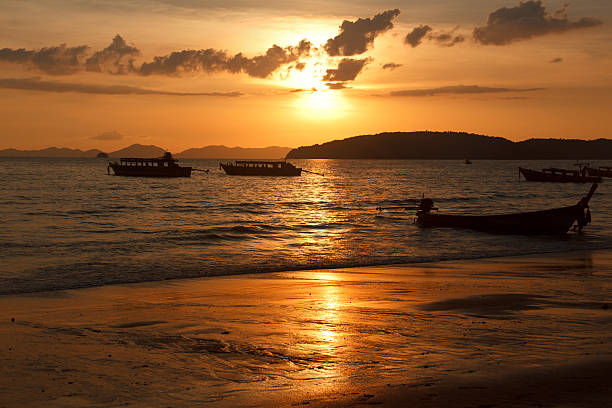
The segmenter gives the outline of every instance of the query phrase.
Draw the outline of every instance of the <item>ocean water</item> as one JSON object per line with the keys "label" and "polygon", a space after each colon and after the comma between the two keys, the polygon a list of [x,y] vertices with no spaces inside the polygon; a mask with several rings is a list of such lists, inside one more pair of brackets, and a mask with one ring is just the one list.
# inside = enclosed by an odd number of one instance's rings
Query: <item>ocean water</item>
{"label": "ocean water", "polygon": [[118,177],[106,174],[106,159],[24,159],[0,158],[0,294],[54,290],[112,284],[181,278],[290,270],[390,264],[605,248],[612,248],[612,180],[601,184],[591,202],[592,221],[583,234],[570,232],[566,237],[535,237],[486,234],[467,230],[421,228],[414,224],[414,214],[401,210],[377,212],[378,205],[410,205],[423,195],[432,198],[441,211],[452,213],[489,214],[545,209],[574,204],[588,191],[589,185],[518,182],[518,166],[538,169],[549,166],[572,168],[569,161],[479,161],[467,166],[460,161],[368,160],[292,160],[295,164],[325,176],[304,173],[301,177],[273,178],[227,176],[218,169],[219,160],[182,160],[180,164],[210,169],[210,173],[194,173],[191,178],[170,179]]}

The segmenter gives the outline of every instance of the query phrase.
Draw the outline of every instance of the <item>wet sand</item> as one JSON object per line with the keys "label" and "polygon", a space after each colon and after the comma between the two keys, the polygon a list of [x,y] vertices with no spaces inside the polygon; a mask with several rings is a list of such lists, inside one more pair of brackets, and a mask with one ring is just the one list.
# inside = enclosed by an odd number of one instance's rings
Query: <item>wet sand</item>
{"label": "wet sand", "polygon": [[151,407],[316,406],[513,407],[609,407],[612,396],[612,250],[406,265],[202,278],[0,297],[0,407],[141,406]]}

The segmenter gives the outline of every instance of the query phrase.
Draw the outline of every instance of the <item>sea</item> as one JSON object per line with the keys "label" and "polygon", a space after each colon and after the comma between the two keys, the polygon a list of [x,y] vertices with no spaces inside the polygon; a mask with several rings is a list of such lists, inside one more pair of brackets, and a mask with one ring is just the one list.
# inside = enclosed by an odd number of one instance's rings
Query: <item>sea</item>
{"label": "sea", "polygon": [[[548,167],[572,168],[572,161],[475,161],[469,166],[458,160],[292,160],[293,164],[323,175],[303,173],[301,177],[246,177],[225,175],[219,168],[220,160],[181,160],[181,164],[211,171],[193,173],[191,178],[132,178],[107,175],[107,159],[0,158],[0,294],[39,292],[135,282],[254,273],[411,263],[544,253],[555,253],[575,250],[612,248],[612,180],[601,184],[591,201],[592,223],[581,233],[571,231],[565,236],[540,236],[500,235],[444,228],[424,229],[414,223],[414,212],[398,209],[378,211],[379,206],[411,206],[423,196],[432,198],[442,213],[493,214],[546,209],[575,204],[588,190],[590,185],[528,182],[518,180],[518,166],[537,169]],[[595,164],[612,166],[609,161]]]}

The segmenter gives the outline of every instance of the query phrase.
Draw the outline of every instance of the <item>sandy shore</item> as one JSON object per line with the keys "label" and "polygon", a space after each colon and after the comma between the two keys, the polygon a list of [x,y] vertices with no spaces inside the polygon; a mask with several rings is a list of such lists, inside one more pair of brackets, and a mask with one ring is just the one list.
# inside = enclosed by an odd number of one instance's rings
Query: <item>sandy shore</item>
{"label": "sandy shore", "polygon": [[612,402],[612,287],[612,250],[423,264],[220,277],[112,286],[79,290],[0,297],[0,407],[137,406],[156,407],[227,406],[343,406],[488,407],[604,407]]}

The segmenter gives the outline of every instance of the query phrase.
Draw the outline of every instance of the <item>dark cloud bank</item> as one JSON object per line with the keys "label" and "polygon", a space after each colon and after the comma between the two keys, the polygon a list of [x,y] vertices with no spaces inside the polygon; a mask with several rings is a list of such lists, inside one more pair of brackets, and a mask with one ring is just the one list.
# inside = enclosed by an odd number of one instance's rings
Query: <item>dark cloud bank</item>
{"label": "dark cloud bank", "polygon": [[311,43],[305,40],[301,41],[297,46],[280,47],[275,45],[268,49],[265,54],[249,58],[240,53],[232,56],[221,50],[211,49],[177,51],[165,56],[154,57],[153,61],[137,66],[134,60],[142,53],[135,47],[128,45],[122,37],[117,35],[108,47],[92,54],[89,46],[68,47],[64,45],[43,48],[39,50],[12,49],[6,48],[0,50],[0,61],[21,64],[30,69],[38,70],[50,75],[68,75],[83,71],[107,73],[118,75],[128,74],[177,76],[181,74],[203,72],[207,73],[222,72],[239,73],[243,72],[253,77],[263,78],[267,77],[282,65],[298,61],[300,57],[310,55]]}
{"label": "dark cloud bank", "polygon": [[567,5],[550,15],[540,0],[530,0],[522,2],[517,6],[509,8],[503,7],[491,13],[485,26],[475,28],[473,32],[474,39],[479,43],[485,45],[505,45],[513,42],[554,33],[560,33],[572,30],[597,26],[603,24],[600,19],[586,17],[576,21],[569,21],[567,15]]}
{"label": "dark cloud bank", "polygon": [[436,88],[404,90],[390,92],[390,96],[412,96],[416,97],[421,96],[433,96],[445,94],[474,94],[497,93],[520,92],[529,92],[541,90],[544,88],[506,88],[484,87],[473,85],[459,85],[455,86],[449,86]]}
{"label": "dark cloud bank", "polygon": [[0,89],[11,89],[50,92],[71,92],[91,94],[116,95],[159,95],[182,96],[210,96],[233,97],[241,96],[242,94],[238,92],[233,92],[221,93],[217,92],[207,93],[189,93],[160,91],[128,86],[111,86],[90,84],[70,83],[51,81],[46,81],[39,78],[10,78],[6,79],[0,79]]}
{"label": "dark cloud bank", "polygon": [[340,34],[335,37],[328,40],[324,46],[324,48],[330,56],[350,56],[362,54],[372,45],[376,36],[385,32],[393,28],[393,19],[400,14],[400,9],[394,9],[378,14],[371,18],[360,18],[353,22],[345,20],[340,27]]}

